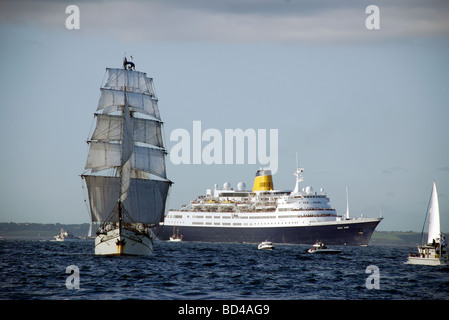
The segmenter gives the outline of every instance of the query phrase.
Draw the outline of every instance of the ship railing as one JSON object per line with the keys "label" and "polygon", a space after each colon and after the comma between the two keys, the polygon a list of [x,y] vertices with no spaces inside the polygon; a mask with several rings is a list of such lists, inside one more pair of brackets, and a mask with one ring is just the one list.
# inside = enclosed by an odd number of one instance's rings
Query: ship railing
{"label": "ship railing", "polygon": [[336,211],[335,209],[329,208],[278,208],[279,213],[280,212],[291,211]]}

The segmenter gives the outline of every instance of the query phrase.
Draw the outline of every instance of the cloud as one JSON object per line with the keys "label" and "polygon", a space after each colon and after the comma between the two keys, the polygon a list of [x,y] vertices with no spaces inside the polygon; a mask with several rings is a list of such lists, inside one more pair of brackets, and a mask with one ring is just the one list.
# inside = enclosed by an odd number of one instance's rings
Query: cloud
{"label": "cloud", "polygon": [[[348,0],[344,1],[280,0],[165,0],[143,1],[71,1],[80,8],[81,28],[78,32],[101,34],[122,41],[138,42],[145,41],[179,41],[196,42],[200,41],[219,42],[260,42],[338,44],[345,43],[363,43],[369,41],[397,40],[412,37],[447,36],[449,32],[449,1],[375,1],[380,9],[380,30],[367,30],[365,26],[367,15],[364,10],[372,2]],[[30,24],[52,29],[64,29],[66,16],[65,11],[66,3],[48,0],[40,1],[19,1],[3,0],[0,4],[0,20],[2,24]]]}

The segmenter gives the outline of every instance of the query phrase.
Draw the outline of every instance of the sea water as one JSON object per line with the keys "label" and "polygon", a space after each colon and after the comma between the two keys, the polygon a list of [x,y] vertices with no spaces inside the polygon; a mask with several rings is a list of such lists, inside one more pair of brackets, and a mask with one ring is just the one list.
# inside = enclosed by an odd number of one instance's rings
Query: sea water
{"label": "sea water", "polygon": [[[242,299],[273,300],[309,299],[340,300],[388,300],[392,299],[409,300],[449,300],[449,268],[411,265],[405,263],[410,252],[417,250],[412,247],[334,247],[344,250],[340,255],[319,255],[305,253],[309,246],[293,245],[277,245],[273,251],[259,251],[256,244],[203,243],[185,242],[155,242],[153,255],[144,257],[124,257],[94,256],[92,239],[68,242],[16,240],[0,240],[0,299],[29,299],[52,300],[69,299],[86,300],[111,299],[190,300],[215,299],[238,300]],[[79,282],[79,287],[75,286],[74,276]],[[79,273],[73,273],[74,267]]]}

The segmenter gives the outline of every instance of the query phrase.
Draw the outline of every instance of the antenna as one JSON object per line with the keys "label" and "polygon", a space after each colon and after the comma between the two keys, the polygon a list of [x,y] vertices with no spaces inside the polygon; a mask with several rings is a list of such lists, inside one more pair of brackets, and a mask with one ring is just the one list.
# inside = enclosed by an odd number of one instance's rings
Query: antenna
{"label": "antenna", "polygon": [[347,204],[346,213],[346,219],[348,220],[350,219],[349,214],[349,201],[348,188],[346,185],[346,200]]}
{"label": "antenna", "polygon": [[297,171],[299,166],[298,165],[298,152],[296,152],[296,167]]}

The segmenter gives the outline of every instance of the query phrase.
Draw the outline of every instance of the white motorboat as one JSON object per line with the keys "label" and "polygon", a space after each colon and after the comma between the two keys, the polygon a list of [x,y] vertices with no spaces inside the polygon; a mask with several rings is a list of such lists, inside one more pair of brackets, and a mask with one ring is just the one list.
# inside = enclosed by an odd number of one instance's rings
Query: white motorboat
{"label": "white motorboat", "polygon": [[75,236],[69,232],[63,229],[61,229],[59,234],[55,236],[54,237],[54,241],[66,241],[75,240],[79,240],[80,238]]}
{"label": "white motorboat", "polygon": [[308,253],[313,253],[313,254],[317,253],[324,254],[338,254],[342,252],[342,250],[332,249],[328,248],[323,242],[318,242],[314,244],[311,249],[307,250]]}
{"label": "white motorboat", "polygon": [[274,246],[272,242],[268,241],[263,241],[265,242],[261,242],[258,246],[258,249],[261,250],[273,250],[274,248]]}

